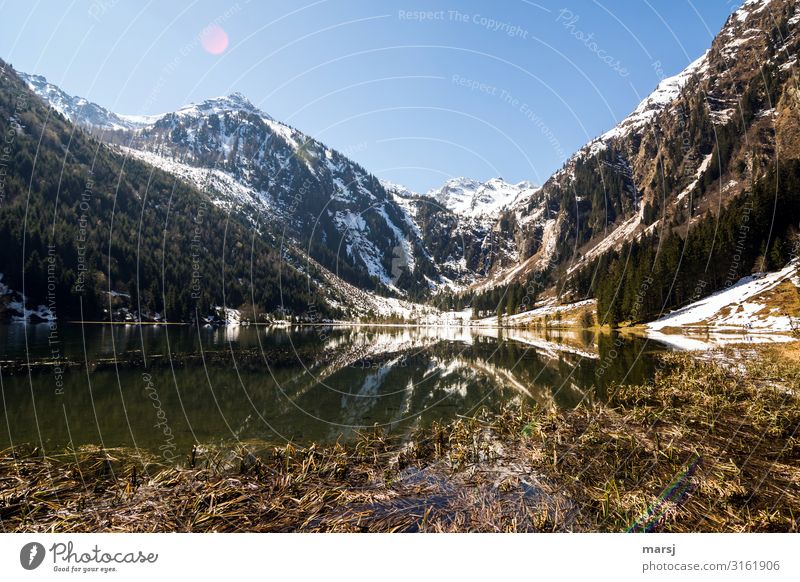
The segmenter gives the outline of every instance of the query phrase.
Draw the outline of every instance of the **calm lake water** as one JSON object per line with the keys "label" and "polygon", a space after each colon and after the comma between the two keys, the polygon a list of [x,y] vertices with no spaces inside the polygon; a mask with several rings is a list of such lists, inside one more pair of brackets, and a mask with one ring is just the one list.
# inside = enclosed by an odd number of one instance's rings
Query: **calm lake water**
{"label": "calm lake water", "polygon": [[[377,424],[401,434],[437,420],[474,415],[482,406],[495,411],[510,401],[572,407],[585,398],[603,399],[610,382],[636,383],[649,378],[654,370],[654,354],[662,349],[657,343],[577,332],[552,332],[546,336],[527,331],[490,329],[387,327],[279,328],[251,327],[216,329],[185,326],[59,325],[56,343],[50,344],[48,325],[11,325],[0,326],[2,398],[0,402],[0,445],[35,443],[49,450],[72,445],[132,446],[184,456],[194,444],[227,444],[239,441],[299,442],[348,440],[359,430]],[[54,348],[57,355],[76,363],[62,374],[51,365],[29,372],[18,363],[48,360]]]}

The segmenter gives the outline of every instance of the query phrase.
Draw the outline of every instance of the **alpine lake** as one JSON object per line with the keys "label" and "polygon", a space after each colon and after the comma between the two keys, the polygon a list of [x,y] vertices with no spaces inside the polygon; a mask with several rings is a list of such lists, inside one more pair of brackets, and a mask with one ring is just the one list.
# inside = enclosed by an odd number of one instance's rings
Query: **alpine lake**
{"label": "alpine lake", "polygon": [[248,442],[297,444],[345,442],[376,426],[400,436],[433,423],[474,416],[484,409],[495,411],[510,403],[573,408],[583,401],[604,400],[613,385],[641,383],[655,374],[658,353],[668,348],[651,340],[577,330],[531,330],[477,327],[347,326],[236,326],[61,324],[53,331],[48,324],[8,324],[0,327],[0,447],[29,444],[48,450],[92,446],[143,449],[171,459],[184,458],[193,446],[227,446]]}

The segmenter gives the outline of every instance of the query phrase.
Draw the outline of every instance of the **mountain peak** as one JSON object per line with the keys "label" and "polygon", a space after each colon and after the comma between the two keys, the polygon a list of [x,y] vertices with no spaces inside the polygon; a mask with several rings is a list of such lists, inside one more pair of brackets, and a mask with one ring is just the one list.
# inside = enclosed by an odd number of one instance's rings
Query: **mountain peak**
{"label": "mountain peak", "polygon": [[417,194],[405,186],[386,180],[383,179],[379,180],[381,185],[387,193],[407,199],[415,197]]}
{"label": "mountain peak", "polygon": [[207,99],[199,103],[190,103],[177,110],[176,114],[181,116],[208,115],[218,114],[228,112],[233,112],[242,111],[256,114],[266,119],[272,120],[271,117],[259,109],[248,99],[241,92],[235,92],[228,95]]}
{"label": "mountain peak", "polygon": [[663,110],[677,98],[681,90],[693,75],[707,71],[709,50],[702,55],[692,62],[682,71],[674,76],[663,78],[658,84],[655,90],[639,103],[635,110],[616,126],[602,135],[599,139],[600,143],[612,138],[618,138],[636,131],[640,130],[650,122]]}
{"label": "mountain peak", "polygon": [[32,84],[37,85],[47,85],[49,84],[47,80],[43,75],[22,73],[23,72],[18,72],[18,75],[30,85]]}
{"label": "mountain peak", "polygon": [[539,187],[535,184],[527,180],[524,180],[514,185],[521,190],[531,190],[536,189]]}
{"label": "mountain peak", "polygon": [[746,20],[751,14],[759,12],[765,8],[772,0],[746,0],[739,9],[735,11],[731,16],[741,23]]}
{"label": "mountain peak", "polygon": [[505,208],[512,204],[519,196],[522,191],[530,189],[533,185],[529,182],[525,181],[518,184],[510,184],[501,177],[493,178],[484,182],[465,177],[450,178],[441,188],[430,190],[426,195],[456,214],[478,217],[482,216],[495,217]]}
{"label": "mountain peak", "polygon": [[[51,83],[42,75],[25,73],[18,70],[18,75],[32,90],[57,111],[74,123],[105,130],[138,129],[152,125],[165,115],[129,115],[117,114],[82,97],[70,95],[57,86]],[[254,114],[270,122],[274,119],[256,107],[245,95],[237,91],[227,95],[204,100],[199,103],[190,103],[178,109],[175,113],[180,116],[200,116],[241,111]]]}
{"label": "mountain peak", "polygon": [[224,99],[232,105],[238,107],[242,109],[251,110],[259,110],[243,93],[237,91],[230,94],[226,97]]}

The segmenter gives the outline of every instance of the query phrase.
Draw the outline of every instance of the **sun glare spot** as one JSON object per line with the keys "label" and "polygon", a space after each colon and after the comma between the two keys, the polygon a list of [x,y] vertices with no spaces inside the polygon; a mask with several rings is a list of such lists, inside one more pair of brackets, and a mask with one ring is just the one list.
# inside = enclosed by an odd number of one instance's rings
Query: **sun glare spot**
{"label": "sun glare spot", "polygon": [[210,25],[201,32],[200,38],[203,48],[208,52],[215,55],[222,54],[228,46],[229,39],[227,34],[224,29],[217,25]]}

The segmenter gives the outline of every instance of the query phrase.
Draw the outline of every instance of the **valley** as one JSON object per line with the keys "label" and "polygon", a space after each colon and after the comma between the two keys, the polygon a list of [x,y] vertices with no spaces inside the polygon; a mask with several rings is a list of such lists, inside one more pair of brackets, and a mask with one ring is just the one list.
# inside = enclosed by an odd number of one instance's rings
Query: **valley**
{"label": "valley", "polygon": [[[139,250],[115,243],[106,254],[96,238],[88,269],[92,280],[83,313],[69,287],[78,267],[70,237],[59,246],[60,311],[73,319],[116,321],[202,321],[206,323],[297,321],[430,322],[473,307],[473,319],[499,314],[512,323],[530,319],[539,302],[562,305],[597,299],[595,325],[645,324],[757,272],[780,270],[794,255],[798,240],[796,183],[800,174],[793,145],[797,127],[796,73],[790,62],[798,47],[796,5],[777,1],[746,4],[731,16],[706,53],[676,76],[664,79],[631,115],[578,151],[542,185],[457,177],[423,195],[377,178],[353,160],[260,110],[239,92],[158,115],[123,115],[65,92],[40,76],[13,72],[4,65],[8,117],[14,120],[14,95],[29,105],[23,115],[27,135],[60,133],[70,144],[68,181],[56,189],[94,184],[95,225],[114,236],[103,198],[110,195],[116,222],[126,211],[142,214],[138,229],[133,215],[129,229]],[[191,245],[186,236],[157,237],[160,221],[170,230],[179,214],[201,226],[204,200],[211,210],[208,220],[235,229],[221,241],[210,238],[202,225],[191,276],[170,265],[177,244]],[[3,317],[48,319],[45,296],[22,296],[21,265],[9,264],[4,270]],[[33,283],[47,274],[45,239],[38,235],[26,245],[37,252],[22,269]],[[81,146],[111,163],[102,179],[80,157]],[[770,85],[741,63],[766,53]],[[142,176],[130,183],[130,194],[114,191],[115,173]],[[193,297],[179,281],[202,279],[204,289]],[[71,211],[55,209],[69,223],[82,203],[77,198]],[[3,239],[19,245],[13,227],[6,222]],[[186,204],[185,189],[198,200],[179,212],[171,203]],[[773,143],[786,144],[779,159]],[[759,323],[741,320],[742,331]],[[125,265],[144,257],[135,270]],[[769,32],[768,42],[754,30]],[[735,146],[744,139],[750,149]]]}
{"label": "valley", "polygon": [[690,54],[671,72],[652,59],[659,78],[630,113],[589,135],[543,181],[496,175],[458,176],[433,167],[436,185],[418,190],[388,179],[394,170],[362,166],[359,148],[337,148],[272,114],[237,90],[154,114],[115,112],[41,76],[0,59],[0,64],[0,289],[0,529],[7,531],[526,531],[797,532],[800,527],[800,357],[800,4],[795,0],[745,0],[725,21],[702,54]]}

